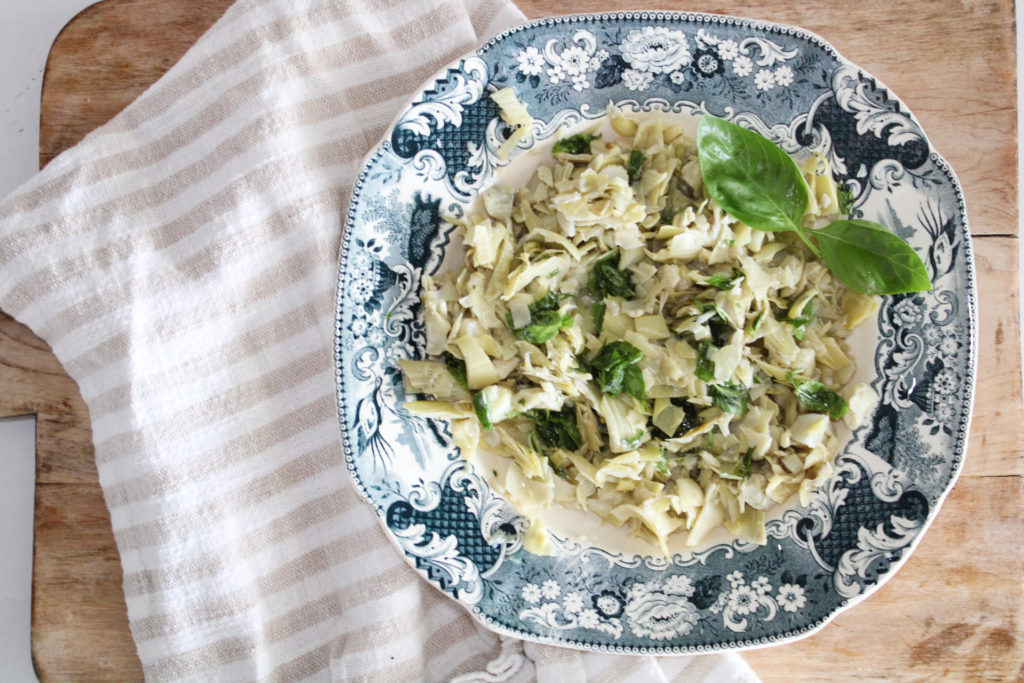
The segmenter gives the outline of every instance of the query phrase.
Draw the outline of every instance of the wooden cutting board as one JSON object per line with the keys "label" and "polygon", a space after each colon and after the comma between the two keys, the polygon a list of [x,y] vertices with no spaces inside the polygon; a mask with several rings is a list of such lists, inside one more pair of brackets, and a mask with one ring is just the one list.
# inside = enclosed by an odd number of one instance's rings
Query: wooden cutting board
{"label": "wooden cutting board", "polygon": [[[650,2],[647,8],[718,12],[800,25],[828,39],[838,50],[887,84],[914,110],[935,145],[957,171],[965,189],[974,242],[980,304],[979,377],[967,462],[962,476],[917,550],[901,571],[867,601],[842,614],[820,632],[797,643],[745,653],[748,661],[764,680],[1019,680],[1024,674],[1022,627],[1024,556],[1021,521],[1024,516],[1024,410],[1021,403],[1014,29],[1011,2],[972,0],[934,0],[914,6],[883,0],[801,3],[746,0],[738,2],[692,0],[684,3]],[[0,313],[0,415],[37,415],[37,469],[32,637],[34,661],[41,680],[121,681],[143,678],[126,622],[119,563],[95,470],[87,410],[74,385],[44,343],[23,326]],[[230,0],[104,0],[71,20],[52,46],[43,84],[40,144],[41,166],[113,116],[167,70],[227,7]],[[518,4],[529,17],[566,13],[583,6],[544,0],[524,0]],[[635,2],[613,0],[587,3],[586,11],[636,9]]]}

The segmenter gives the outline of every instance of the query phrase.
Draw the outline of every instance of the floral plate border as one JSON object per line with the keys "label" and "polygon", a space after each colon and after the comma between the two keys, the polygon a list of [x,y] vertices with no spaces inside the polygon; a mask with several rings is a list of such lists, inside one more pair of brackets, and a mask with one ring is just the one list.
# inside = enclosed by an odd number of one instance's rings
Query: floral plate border
{"label": "floral plate border", "polygon": [[[666,654],[748,648],[806,636],[875,590],[909,557],[963,466],[975,379],[977,336],[975,281],[963,194],[950,166],[933,150],[915,118],[891,92],[817,36],[792,27],[715,15],[663,12],[555,16],[511,29],[438,73],[415,96],[365,163],[350,206],[339,265],[335,357],[342,445],[354,485],[378,515],[405,560],[427,580],[497,632],[559,645],[614,652]],[[873,384],[882,401],[837,460],[837,473],[807,506],[792,509],[768,525],[769,542],[765,547],[735,542],[672,558],[621,555],[556,537],[554,556],[535,556],[522,550],[524,521],[456,451],[445,425],[412,416],[401,408],[404,396],[396,360],[423,355],[425,333],[418,297],[420,277],[441,267],[452,230],[443,217],[459,214],[506,162],[497,151],[510,132],[487,93],[512,86],[534,116],[534,140],[550,139],[560,128],[598,118],[608,100],[637,110],[719,115],[760,131],[794,154],[823,153],[855,198],[855,213],[889,224],[923,256],[935,286],[927,293],[887,297],[879,313]]]}

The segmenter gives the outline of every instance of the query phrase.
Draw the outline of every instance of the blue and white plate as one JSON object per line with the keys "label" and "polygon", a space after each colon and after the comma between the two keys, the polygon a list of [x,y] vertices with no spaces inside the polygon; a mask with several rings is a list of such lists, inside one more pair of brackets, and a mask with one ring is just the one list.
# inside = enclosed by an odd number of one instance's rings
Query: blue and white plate
{"label": "blue and white plate", "polygon": [[[541,642],[602,651],[667,654],[753,647],[808,635],[879,587],[908,558],[962,469],[976,368],[976,294],[963,192],[948,164],[936,153],[908,108],[877,80],[840,56],[828,43],[800,29],[715,15],[658,12],[583,15],[535,21],[504,33],[476,52],[451,64],[421,88],[365,164],[351,203],[340,261],[337,306],[336,364],[342,443],[355,485],[379,516],[405,559],[426,579],[495,631]],[[421,276],[461,264],[461,250],[445,217],[465,214],[504,165],[529,165],[529,151],[597,120],[610,102],[639,116],[658,114],[692,126],[698,115],[713,114],[756,130],[797,156],[821,152],[856,198],[856,214],[886,224],[912,245],[926,262],[935,286],[930,292],[886,297],[875,321],[854,340],[860,375],[882,398],[870,421],[855,432],[837,460],[837,473],[807,506],[782,507],[771,515],[766,546],[722,540],[666,559],[650,548],[621,542],[609,526],[580,535],[553,510],[554,555],[538,557],[523,550],[524,519],[489,485],[491,472],[465,465],[444,424],[408,414],[397,360],[424,357],[425,334],[419,301]],[[511,86],[534,117],[533,138],[504,161],[496,152],[509,133],[488,93]]]}

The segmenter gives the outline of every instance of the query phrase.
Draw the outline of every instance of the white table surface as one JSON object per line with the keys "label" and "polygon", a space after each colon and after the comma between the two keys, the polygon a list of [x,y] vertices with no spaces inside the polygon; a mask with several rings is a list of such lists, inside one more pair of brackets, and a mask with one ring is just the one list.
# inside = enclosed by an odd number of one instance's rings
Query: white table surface
{"label": "white table surface", "polygon": [[[0,184],[0,197],[5,196],[38,171],[40,97],[43,72],[50,46],[64,24],[95,0],[0,0],[0,115]],[[0,501],[6,502],[0,519],[0,681],[12,683],[36,680],[30,657],[31,570],[34,486],[34,417],[0,419]],[[1018,108],[1018,132],[1022,127],[1024,104],[1020,75],[1024,61],[1024,25],[1017,13]],[[1018,164],[1018,188],[1024,187],[1024,165]]]}

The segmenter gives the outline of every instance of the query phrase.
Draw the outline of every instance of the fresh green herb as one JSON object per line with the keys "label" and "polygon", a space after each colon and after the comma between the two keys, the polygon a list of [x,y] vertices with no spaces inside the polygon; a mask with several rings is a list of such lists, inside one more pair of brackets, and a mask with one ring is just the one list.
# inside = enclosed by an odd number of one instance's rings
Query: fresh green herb
{"label": "fresh green herb", "polygon": [[733,267],[731,275],[721,274],[714,275],[708,278],[705,282],[706,285],[712,287],[722,290],[727,290],[731,289],[737,280],[744,277],[743,272],[737,268]]}
{"label": "fresh green herb", "polygon": [[592,294],[598,299],[602,299],[606,296],[618,296],[631,301],[635,296],[635,291],[630,272],[619,269],[620,252],[611,252],[596,261],[592,267],[588,280],[588,286]]}
{"label": "fresh green herb", "polygon": [[536,453],[540,454],[544,454],[544,448],[541,442],[537,430],[530,433],[528,438],[531,449]]}
{"label": "fresh green herb", "polygon": [[763,321],[764,317],[764,311],[758,313],[751,325],[749,325],[746,333],[749,335],[753,335],[760,327]]}
{"label": "fresh green herb", "polygon": [[549,460],[548,462],[554,473],[562,479],[568,481],[568,476],[565,470],[555,464]]}
{"label": "fresh green herb", "polygon": [[590,372],[604,394],[616,396],[624,391],[642,401],[646,398],[644,383],[641,370],[637,365],[645,356],[641,351],[626,341],[616,341],[603,346],[591,361],[584,361],[584,368]]}
{"label": "fresh green herb", "polygon": [[496,469],[492,469],[492,474],[495,479],[498,477],[498,472]]}
{"label": "fresh green herb", "polygon": [[658,471],[668,476],[669,472],[668,464],[665,453],[664,448],[662,448],[660,459],[657,466]]}
{"label": "fresh green herb", "polygon": [[603,328],[603,324],[607,306],[603,301],[593,304],[592,309],[592,316],[594,324],[596,336],[600,336]]}
{"label": "fresh green herb", "polygon": [[638,180],[641,176],[646,157],[643,151],[638,149],[633,149],[630,154],[628,162],[628,177],[630,181]]}
{"label": "fresh green herb", "polygon": [[594,140],[600,138],[600,135],[593,135],[585,133],[579,133],[566,138],[559,139],[554,145],[552,149],[552,153],[585,154],[590,153],[590,143]]}
{"label": "fresh green herb", "polygon": [[705,382],[712,382],[715,375],[715,362],[709,359],[708,354],[711,347],[711,342],[705,339],[700,344],[698,352],[698,359],[695,372],[696,377]]}
{"label": "fresh green herb", "polygon": [[716,405],[724,412],[735,415],[743,415],[747,413],[748,407],[749,390],[741,384],[730,383],[709,385],[708,389],[713,398]]}
{"label": "fresh green herb", "polygon": [[908,244],[879,224],[864,220],[839,220],[821,229],[811,230],[803,228],[803,218],[808,202],[808,189],[799,168],[783,150],[759,134],[715,117],[703,116],[698,127],[697,148],[702,175],[709,195],[727,212],[753,228],[769,232],[794,232],[815,255],[819,255],[834,275],[852,289],[869,294],[890,294],[929,290],[931,285],[925,264]]}
{"label": "fresh green herb", "polygon": [[847,188],[841,185],[837,187],[837,192],[839,203],[838,209],[841,214],[848,215],[851,213],[854,207],[855,198],[852,192]]}
{"label": "fresh green herb", "polygon": [[567,404],[559,411],[554,411],[543,409],[537,409],[524,412],[523,416],[536,424],[536,433],[541,444],[546,448],[562,448],[569,451],[577,451],[581,444],[581,439],[577,424],[576,411],[573,405]]}
{"label": "fresh green herb", "polygon": [[511,313],[506,316],[507,323],[518,338],[536,344],[545,343],[554,337],[563,328],[572,326],[573,316],[561,315],[558,311],[560,301],[570,296],[569,294],[563,294],[549,291],[544,296],[530,304],[529,308],[531,315],[530,323],[526,327],[519,329],[513,329]]}
{"label": "fresh green herb", "polygon": [[715,346],[720,348],[728,343],[731,339],[733,330],[732,326],[720,308],[716,305],[715,307],[716,315],[707,321],[707,325],[712,337],[712,340]]}
{"label": "fresh green herb", "polygon": [[646,390],[642,372],[639,366],[635,365],[629,365],[624,369],[623,389],[627,394],[632,396],[641,401],[646,401]]}
{"label": "fresh green herb", "polygon": [[463,389],[468,389],[466,365],[465,361],[457,357],[450,352],[445,351],[443,355],[445,364],[449,372]]}
{"label": "fresh green herb", "polygon": [[700,167],[706,190],[724,210],[753,228],[769,232],[784,231],[802,232],[802,222],[808,200],[808,188],[797,165],[783,150],[761,135],[719,118],[703,116],[698,126],[697,144]]}
{"label": "fresh green herb", "polygon": [[752,459],[754,448],[749,448],[741,461],[736,466],[731,473],[745,480],[751,474],[752,466]]}
{"label": "fresh green herb", "polygon": [[730,238],[726,240],[726,242],[727,246],[731,247],[735,245],[735,239]]}
{"label": "fresh green herb", "polygon": [[639,429],[632,437],[626,440],[626,446],[630,448],[634,448],[638,446],[642,443],[644,435],[644,430]]}
{"label": "fresh green herb", "polygon": [[793,387],[798,400],[811,411],[822,412],[827,412],[831,419],[841,419],[848,411],[848,405],[842,397],[822,383],[814,380],[804,380],[790,371],[787,375],[786,379]]}
{"label": "fresh green herb", "polygon": [[562,315],[557,311],[546,310],[535,313],[531,317],[531,322],[524,328],[515,331],[515,335],[519,338],[534,344],[540,344],[549,341],[562,329],[571,326],[573,322],[572,316]]}
{"label": "fresh green herb", "polygon": [[802,340],[805,332],[805,326],[814,319],[814,302],[811,298],[804,307],[800,314],[794,318],[787,317],[785,321],[789,323],[794,327],[793,334],[796,339]]}
{"label": "fresh green herb", "polygon": [[488,411],[488,407],[483,396],[482,392],[477,392],[474,396],[472,402],[476,414],[482,426],[486,429],[491,429],[493,426],[489,417]]}
{"label": "fresh green herb", "polygon": [[653,434],[659,438],[665,439],[672,438],[678,438],[682,436],[687,432],[702,424],[703,420],[698,416],[698,409],[684,398],[680,397],[674,397],[670,399],[672,404],[683,409],[684,413],[684,418],[677,427],[674,433],[670,435],[664,432],[650,421],[649,424]]}
{"label": "fresh green herb", "polygon": [[531,313],[535,313],[543,311],[554,311],[558,310],[561,301],[571,295],[567,293],[560,293],[552,291],[548,291],[545,295],[540,298],[529,305],[529,309]]}
{"label": "fresh green herb", "polygon": [[932,287],[926,268],[918,255],[900,238],[881,225],[866,220],[856,219],[836,221],[813,232],[821,249],[822,258],[836,277],[854,290],[865,293],[882,295],[908,292],[925,291]]}

